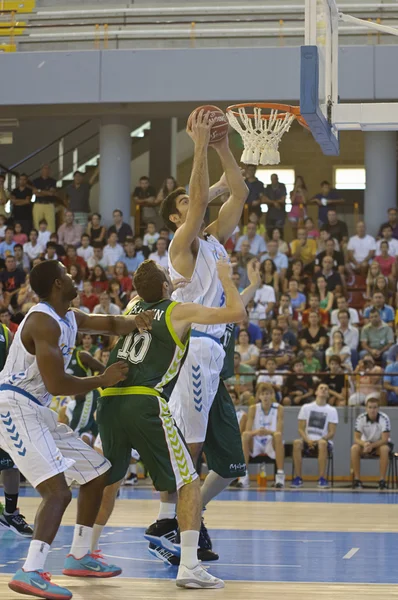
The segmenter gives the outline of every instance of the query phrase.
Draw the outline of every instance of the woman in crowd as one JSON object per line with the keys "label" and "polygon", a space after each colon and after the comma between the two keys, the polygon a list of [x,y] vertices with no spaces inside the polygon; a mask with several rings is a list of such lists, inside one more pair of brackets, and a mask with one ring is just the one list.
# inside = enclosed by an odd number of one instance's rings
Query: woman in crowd
{"label": "woman in crowd", "polygon": [[386,241],[382,241],[380,244],[380,250],[381,254],[374,259],[379,265],[382,275],[388,278],[393,288],[395,285],[397,273],[396,266],[396,257],[389,254],[389,243]]}
{"label": "woman in crowd", "polygon": [[91,281],[94,293],[99,294],[104,291],[108,291],[108,280],[104,269],[100,265],[96,265],[94,268],[92,273],[90,277],[90,281]]}
{"label": "woman in crowd", "polygon": [[22,226],[20,223],[16,222],[14,225],[14,234],[13,241],[18,244],[22,245],[28,242],[28,238],[26,234],[23,231]]}
{"label": "woman in crowd", "polygon": [[284,254],[288,254],[289,250],[289,247],[287,243],[282,239],[280,231],[278,228],[274,228],[272,231],[271,239],[279,244],[278,245],[278,251]]}
{"label": "woman in crowd", "polygon": [[235,350],[240,354],[241,358],[241,364],[245,364],[256,368],[258,363],[259,355],[260,352],[258,347],[254,344],[249,344],[249,335],[246,329],[242,329],[239,331],[238,342],[235,346]]}
{"label": "woman in crowd", "polygon": [[324,276],[318,276],[316,282],[316,292],[319,296],[320,300],[320,308],[329,312],[332,310],[334,302],[334,296],[333,292],[327,290],[327,284],[326,280]]}
{"label": "woman in crowd", "polygon": [[369,301],[372,296],[374,291],[377,278],[382,275],[381,267],[378,261],[373,261],[369,267],[368,274],[366,280],[366,297]]}
{"label": "woman in crowd", "polygon": [[71,277],[78,292],[82,292],[83,290],[83,279],[82,270],[79,264],[73,264],[69,267],[68,271],[71,276]]}
{"label": "woman in crowd", "polygon": [[389,289],[388,282],[387,278],[381,274],[376,278],[374,286],[372,289],[372,296],[376,292],[381,292],[384,296],[386,304],[393,305],[393,292]]}
{"label": "woman in crowd", "polygon": [[98,213],[93,213],[93,214],[87,228],[87,232],[90,237],[90,243],[97,242],[101,243],[105,245],[106,230],[105,226],[101,225],[101,215]]}
{"label": "woman in crowd", "polygon": [[325,228],[321,228],[320,231],[320,235],[318,239],[317,240],[317,254],[318,254],[325,251],[326,249],[326,242],[330,239],[332,239],[334,243],[334,250],[339,252],[340,248],[338,241],[334,238],[332,238],[329,232]]}
{"label": "woman in crowd", "polygon": [[341,331],[338,330],[333,333],[332,342],[329,348],[327,348],[325,355],[326,361],[326,365],[329,367],[330,358],[333,356],[338,356],[341,361],[341,367],[346,371],[351,372],[353,368],[351,360],[351,350],[349,346],[345,345],[344,336]]}
{"label": "woman in crowd", "polygon": [[114,278],[119,281],[122,291],[129,293],[131,292],[133,285],[132,279],[133,278],[129,277],[127,268],[126,264],[119,260],[115,265]]}
{"label": "woman in crowd", "polygon": [[320,324],[320,317],[318,312],[314,310],[309,313],[308,320],[308,325],[301,330],[299,337],[299,342],[301,349],[304,349],[308,344],[314,349],[316,358],[323,364],[323,354],[328,344],[328,338],[326,329]]}
{"label": "woman in crowd", "polygon": [[125,309],[129,301],[130,295],[123,290],[120,281],[117,279],[112,279],[109,283],[109,293],[111,302],[115,304],[120,308],[121,312]]}
{"label": "woman in crowd", "polygon": [[300,314],[305,310],[306,300],[306,296],[299,291],[298,283],[296,279],[291,279],[288,284],[288,293],[290,297],[290,303],[294,314],[296,313]]}
{"label": "woman in crowd", "polygon": [[313,218],[307,217],[304,222],[304,226],[307,232],[307,235],[308,239],[313,239],[317,240],[320,236],[320,234],[319,229],[316,228],[312,219]]}
{"label": "woman in crowd", "polygon": [[306,206],[308,198],[308,191],[303,177],[297,175],[293,190],[290,195],[292,207],[288,215],[288,218],[292,226],[294,238],[297,238],[297,230],[300,222],[301,224],[306,216]]}
{"label": "woman in crowd", "polygon": [[276,267],[274,263],[271,259],[267,259],[261,263],[260,270],[264,284],[265,284],[274,288],[276,300],[278,300],[279,292],[279,275],[277,271]]}
{"label": "woman in crowd", "polygon": [[294,280],[298,282],[298,288],[300,292],[305,292],[307,285],[308,278],[304,271],[304,267],[303,262],[299,259],[294,259],[290,264],[288,268],[286,276],[284,280],[284,292],[288,292],[289,281]]}
{"label": "woman in crowd", "polygon": [[158,193],[156,200],[157,204],[159,204],[172,192],[179,187],[177,182],[174,177],[170,176],[169,175],[164,181],[161,188]]}

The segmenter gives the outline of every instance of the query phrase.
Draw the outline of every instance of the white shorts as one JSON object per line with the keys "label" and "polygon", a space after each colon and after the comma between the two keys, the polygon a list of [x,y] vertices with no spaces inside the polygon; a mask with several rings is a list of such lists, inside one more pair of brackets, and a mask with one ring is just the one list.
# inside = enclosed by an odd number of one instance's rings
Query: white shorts
{"label": "white shorts", "polygon": [[[95,440],[94,445],[94,449],[100,451],[102,454],[103,450],[102,441],[99,434],[98,434]],[[134,449],[132,449],[131,452],[131,458],[137,461],[140,461],[140,456],[138,452]]]}
{"label": "white shorts", "polygon": [[9,453],[15,464],[34,488],[41,483],[60,473],[65,473],[65,477],[69,485],[74,481],[82,485],[109,471],[110,463],[84,442],[66,425],[57,422],[57,414],[49,408],[39,405],[20,390],[12,390],[0,391],[0,446]]}
{"label": "white shorts", "polygon": [[266,436],[265,438],[257,436],[255,436],[253,442],[253,449],[249,456],[254,457],[252,458],[262,455],[266,455],[273,460],[276,457],[271,436]]}
{"label": "white shorts", "polygon": [[197,443],[204,442],[206,435],[209,413],[218,388],[225,355],[222,345],[212,338],[204,337],[191,337],[188,353],[180,372],[169,402],[169,407],[178,427],[182,433],[187,443]]}

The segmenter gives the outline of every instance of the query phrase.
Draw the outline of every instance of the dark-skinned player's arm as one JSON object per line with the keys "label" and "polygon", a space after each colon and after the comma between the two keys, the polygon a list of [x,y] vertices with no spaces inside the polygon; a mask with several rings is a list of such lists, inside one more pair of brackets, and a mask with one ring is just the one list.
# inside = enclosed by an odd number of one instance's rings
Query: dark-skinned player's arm
{"label": "dark-skinned player's arm", "polygon": [[99,387],[105,387],[112,386],[125,379],[128,369],[127,363],[118,362],[108,367],[104,373],[98,376],[81,378],[70,375],[65,372],[64,359],[58,344],[61,332],[59,325],[53,318],[43,313],[34,313],[27,320],[22,332],[22,341],[27,351],[36,356],[38,367],[46,389],[53,396],[61,395],[74,396],[85,394]]}
{"label": "dark-skinned player's arm", "polygon": [[193,266],[192,244],[200,232],[203,222],[208,203],[209,189],[208,159],[207,155],[212,123],[209,119],[209,113],[203,114],[202,110],[193,115],[191,122],[191,129],[186,131],[193,140],[195,145],[192,171],[189,186],[189,197],[188,208],[185,222],[178,229],[174,234],[173,243],[170,250],[173,263],[182,276],[191,278]]}
{"label": "dark-skinned player's arm", "polygon": [[219,155],[224,171],[230,193],[230,197],[221,207],[216,221],[215,221],[206,228],[206,232],[213,235],[222,243],[228,240],[241,220],[243,208],[249,192],[240,168],[235,159],[229,147],[228,135],[222,141],[212,144]]}
{"label": "dark-skinned player's arm", "polygon": [[77,309],[72,309],[75,314],[78,329],[80,332],[122,336],[127,335],[137,329],[140,331],[151,329],[151,324],[153,320],[154,311],[145,311],[135,315],[99,315],[87,314]]}
{"label": "dark-skinned player's arm", "polygon": [[102,374],[105,370],[105,365],[101,362],[95,358],[87,351],[81,350],[79,353],[79,358],[84,367],[89,369],[93,372]]}
{"label": "dark-skinned player's arm", "polygon": [[173,326],[180,338],[184,338],[192,323],[207,325],[240,322],[246,317],[246,311],[239,292],[231,278],[232,270],[231,266],[227,261],[221,260],[217,264],[217,272],[225,293],[226,306],[222,308],[210,308],[194,303],[187,303],[177,304],[171,312],[171,319]]}

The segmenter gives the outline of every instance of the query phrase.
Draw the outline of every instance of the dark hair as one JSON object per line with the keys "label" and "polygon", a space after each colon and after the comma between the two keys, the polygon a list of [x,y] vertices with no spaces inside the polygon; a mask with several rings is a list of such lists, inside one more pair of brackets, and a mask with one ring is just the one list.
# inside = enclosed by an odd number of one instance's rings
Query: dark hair
{"label": "dark hair", "polygon": [[144,181],[142,180],[148,181],[149,181],[149,180],[148,176],[141,176],[139,180],[140,181]]}
{"label": "dark hair", "polygon": [[114,209],[112,214],[114,215],[115,213],[119,213],[122,218],[123,216],[123,212],[119,209]]}
{"label": "dark hair", "polygon": [[92,212],[91,219],[93,216],[97,216],[101,221],[102,215],[100,213],[96,212],[94,212],[93,214]]}
{"label": "dark hair", "polygon": [[265,264],[266,262],[270,262],[272,266],[271,273],[272,276],[276,272],[276,268],[275,264],[273,260],[269,258],[266,258],[261,264],[260,269],[260,273],[265,276]]}
{"label": "dark hair", "polygon": [[172,180],[173,180],[173,191],[177,188],[179,187],[177,182],[175,178],[171,176],[167,176],[162,185],[162,189],[163,197],[164,198],[170,193],[167,187],[167,180],[171,179]]}
{"label": "dark hair", "polygon": [[337,330],[333,332],[332,338],[333,340],[333,337],[337,334],[339,334],[341,338],[342,343],[344,343],[344,334],[339,330]]}
{"label": "dark hair", "polygon": [[17,248],[19,248],[23,249],[23,248],[22,244],[18,243],[16,245],[15,243],[14,250]]}
{"label": "dark hair", "polygon": [[331,186],[330,185],[330,182],[326,181],[328,180],[323,180],[320,185],[322,186],[327,185]]}
{"label": "dark hair", "polygon": [[378,405],[379,407],[379,399],[375,397],[371,396],[367,398],[366,402],[366,406],[371,403],[374,403]]}
{"label": "dark hair", "polygon": [[92,246],[95,250],[95,248],[99,248],[103,249],[103,244],[102,242],[94,241],[92,244]]}
{"label": "dark hair", "polygon": [[179,214],[176,204],[177,198],[182,195],[186,195],[186,190],[182,187],[178,187],[169,194],[162,202],[160,208],[160,214],[163,220],[165,225],[171,230],[175,232],[177,229],[176,225],[170,220],[170,216],[174,214]]}
{"label": "dark hair", "polygon": [[304,360],[300,358],[296,358],[292,363],[292,367],[293,369],[295,365],[300,364],[304,364],[303,361]]}
{"label": "dark hair", "polygon": [[337,355],[332,355],[329,359],[329,363],[332,362],[337,362],[340,366],[342,362],[340,357]]}
{"label": "dark hair", "polygon": [[138,268],[135,273],[133,279],[134,285],[138,294],[145,302],[152,303],[159,302],[163,297],[163,283],[167,280],[165,271],[157,266],[154,260],[145,260]]}
{"label": "dark hair", "polygon": [[[123,267],[123,277],[128,277],[128,270],[126,265],[123,261],[119,260],[115,263],[114,269],[116,270],[116,266],[119,264],[121,264]],[[118,281],[120,280],[115,279]]]}
{"label": "dark hair", "polygon": [[346,314],[350,320],[350,314],[348,309],[341,309],[339,310],[338,311],[337,316],[339,316],[341,314]]}
{"label": "dark hair", "polygon": [[77,251],[75,247],[76,246],[71,245],[73,244],[68,244],[66,247],[66,252],[68,252],[71,248],[77,255]]}
{"label": "dark hair", "polygon": [[79,284],[82,282],[83,278],[83,274],[81,266],[77,263],[74,263],[69,266],[68,273],[71,274],[70,271],[72,267],[75,267],[77,271],[76,277],[72,280],[76,283]]}
{"label": "dark hair", "polygon": [[73,177],[74,176],[78,174],[82,176],[83,176],[83,173],[78,170],[77,170],[73,173]]}
{"label": "dark hair", "polygon": [[372,308],[369,313],[369,315],[375,314],[379,315],[379,310],[376,308]]}
{"label": "dark hair", "polygon": [[39,222],[39,226],[40,224],[44,224],[48,225],[47,220],[43,218],[43,220],[42,218]]}
{"label": "dark hair", "polygon": [[93,271],[89,279],[90,282],[94,282],[96,281],[96,277],[94,272],[96,268],[100,268],[101,270],[100,281],[107,281],[107,277],[105,271],[101,265],[98,264],[94,266]]}
{"label": "dark hair", "polygon": [[274,331],[278,331],[283,334],[283,331],[281,327],[277,326],[276,326],[272,328],[272,332],[270,333],[276,332]]}
{"label": "dark hair", "polygon": [[10,226],[7,226],[5,230],[5,232],[8,231],[12,231],[10,232],[14,233],[14,228]]}
{"label": "dark hair", "polygon": [[309,344],[308,344],[304,347],[303,351],[309,350],[313,353],[315,353],[315,351],[313,347]]}
{"label": "dark hair", "polygon": [[60,265],[57,260],[48,260],[42,262],[34,267],[33,268],[30,273],[30,284],[32,289],[40,299],[47,299],[50,295],[55,281],[61,277]]}
{"label": "dark hair", "polygon": [[46,247],[47,251],[49,248],[53,248],[55,251],[57,248],[57,244],[54,242],[48,241],[50,242],[47,242]]}
{"label": "dark hair", "polygon": [[11,317],[11,314],[8,309],[9,308],[3,307],[1,308],[0,309],[0,315],[7,314],[9,314]]}
{"label": "dark hair", "polygon": [[234,352],[234,358],[237,357],[240,359],[241,359],[241,354],[239,352],[235,351]]}
{"label": "dark hair", "polygon": [[276,365],[276,359],[272,356],[268,356],[270,357],[266,357],[266,363],[268,363],[270,361],[274,362]]}
{"label": "dark hair", "polygon": [[29,235],[33,232],[35,232],[38,237],[38,233],[37,229],[33,228],[32,228],[29,233]]}
{"label": "dark hair", "polygon": [[300,179],[302,183],[302,188],[305,190],[307,190],[307,185],[306,187],[305,181],[302,175],[297,175],[295,179],[294,187],[295,186],[297,185],[297,180]]}
{"label": "dark hair", "polygon": [[90,237],[88,233],[83,233],[81,237],[81,238],[86,237],[90,239]]}

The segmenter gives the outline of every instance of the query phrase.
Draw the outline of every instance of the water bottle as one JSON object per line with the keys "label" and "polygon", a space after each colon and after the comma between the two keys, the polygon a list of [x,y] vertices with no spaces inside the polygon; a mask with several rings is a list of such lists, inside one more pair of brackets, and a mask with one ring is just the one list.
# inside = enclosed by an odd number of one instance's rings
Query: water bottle
{"label": "water bottle", "polygon": [[257,478],[257,483],[259,488],[261,488],[265,489],[267,486],[266,464],[267,463],[262,463],[260,466],[260,470],[258,475]]}

